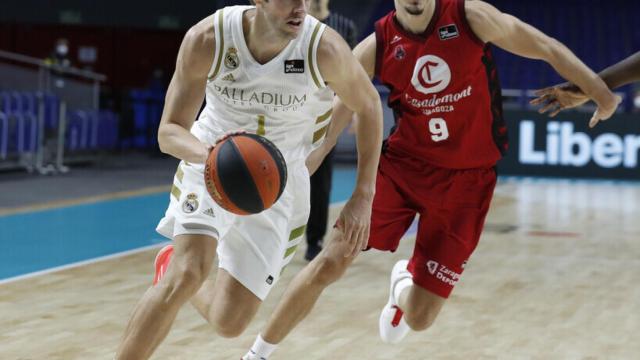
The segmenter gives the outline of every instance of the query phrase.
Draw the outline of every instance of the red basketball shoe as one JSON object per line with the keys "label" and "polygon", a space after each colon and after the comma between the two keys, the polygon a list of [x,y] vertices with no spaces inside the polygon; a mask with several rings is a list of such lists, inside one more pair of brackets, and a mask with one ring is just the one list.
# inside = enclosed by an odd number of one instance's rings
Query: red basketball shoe
{"label": "red basketball shoe", "polygon": [[155,275],[153,281],[153,285],[155,285],[161,280],[165,273],[167,269],[172,255],[174,250],[173,245],[169,244],[161,249],[158,253],[156,257],[154,262],[155,268]]}

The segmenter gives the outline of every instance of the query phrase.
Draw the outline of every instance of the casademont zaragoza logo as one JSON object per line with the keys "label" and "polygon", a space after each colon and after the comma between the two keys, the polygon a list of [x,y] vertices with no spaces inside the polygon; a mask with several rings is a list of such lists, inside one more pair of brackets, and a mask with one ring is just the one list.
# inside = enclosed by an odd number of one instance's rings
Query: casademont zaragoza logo
{"label": "casademont zaragoza logo", "polygon": [[424,94],[428,94],[437,93],[445,89],[449,84],[451,80],[451,72],[447,63],[441,58],[434,55],[425,55],[417,60],[414,70],[411,83],[416,90]]}

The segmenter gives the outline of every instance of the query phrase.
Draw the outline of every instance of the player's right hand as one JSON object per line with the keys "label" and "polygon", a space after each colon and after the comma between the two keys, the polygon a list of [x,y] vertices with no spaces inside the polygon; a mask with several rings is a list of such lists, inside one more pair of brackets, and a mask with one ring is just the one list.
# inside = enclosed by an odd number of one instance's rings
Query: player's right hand
{"label": "player's right hand", "polygon": [[589,123],[589,127],[592,128],[600,121],[608,120],[615,112],[621,101],[620,97],[614,94],[609,90],[604,91],[596,96],[592,96],[591,98],[575,85],[570,83],[564,83],[535,91],[536,98],[529,102],[533,105],[543,105],[538,111],[540,114],[547,113],[552,117],[556,116],[561,111],[567,109],[574,108],[583,104],[592,99],[598,106]]}
{"label": "player's right hand", "polygon": [[576,107],[585,103],[590,99],[587,95],[583,93],[581,89],[575,85],[570,83],[564,83],[534,91],[534,93],[537,97],[529,102],[530,104],[543,106],[537,111],[542,114],[549,113],[550,118],[556,116],[560,111]]}

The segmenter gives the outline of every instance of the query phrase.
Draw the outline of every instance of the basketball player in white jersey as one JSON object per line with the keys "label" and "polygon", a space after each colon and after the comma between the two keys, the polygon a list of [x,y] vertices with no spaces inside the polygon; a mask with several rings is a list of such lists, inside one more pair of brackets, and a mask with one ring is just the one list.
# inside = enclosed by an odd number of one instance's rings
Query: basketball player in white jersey
{"label": "basketball player in white jersey", "polygon": [[[117,359],[148,359],[166,336],[181,306],[189,300],[222,337],[235,337],[242,333],[292,257],[302,237],[309,212],[309,171],[305,164],[308,154],[322,142],[330,122],[333,92],[362,119],[357,130],[359,158],[356,189],[343,210],[338,221],[344,234],[340,241],[349,244],[355,256],[364,246],[368,237],[377,166],[382,140],[382,109],[377,92],[345,42],[337,33],[306,14],[308,0],[256,0],[256,6],[237,6],[221,9],[190,29],[184,39],[179,52],[176,69],[168,91],[158,137],[161,150],[182,160],[175,177],[169,207],[157,230],[166,237],[173,239],[173,247],[162,249],[156,260],[156,285],[148,289],[136,307],[117,352]],[[286,160],[289,175],[286,187],[278,202],[262,213],[248,216],[236,216],[220,208],[207,194],[204,183],[203,168],[211,147],[224,135],[240,129],[265,136],[277,145]],[[219,268],[215,281],[206,280],[217,251]],[[196,123],[195,117],[206,94],[206,106]]]}

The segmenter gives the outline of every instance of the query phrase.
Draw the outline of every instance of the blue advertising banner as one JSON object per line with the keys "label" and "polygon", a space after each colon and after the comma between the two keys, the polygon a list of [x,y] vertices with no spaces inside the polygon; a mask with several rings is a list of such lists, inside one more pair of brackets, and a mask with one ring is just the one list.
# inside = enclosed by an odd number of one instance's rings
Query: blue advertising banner
{"label": "blue advertising banner", "polygon": [[530,111],[504,111],[509,131],[509,152],[498,164],[499,175],[567,177],[621,179],[640,180],[639,158],[640,154],[640,114],[617,114],[608,121],[599,123],[594,129],[588,129],[588,122],[591,115],[583,112],[570,112],[560,113],[555,119]]}

